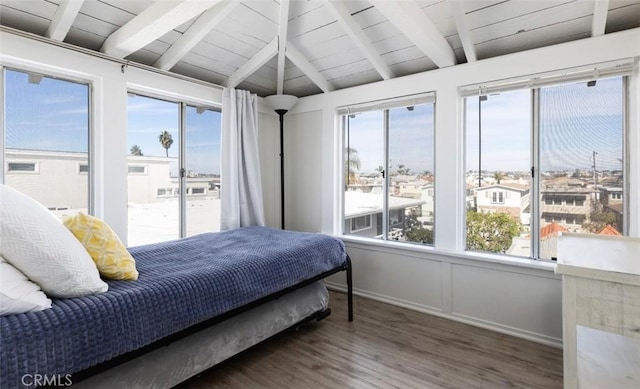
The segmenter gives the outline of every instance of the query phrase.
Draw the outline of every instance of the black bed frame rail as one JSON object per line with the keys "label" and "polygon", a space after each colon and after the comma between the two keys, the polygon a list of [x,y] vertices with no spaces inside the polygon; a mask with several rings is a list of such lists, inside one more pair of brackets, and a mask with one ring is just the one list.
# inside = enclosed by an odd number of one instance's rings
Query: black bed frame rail
{"label": "black bed frame rail", "polygon": [[[76,383],[140,356],[156,349],[167,346],[171,343],[192,334],[233,317],[265,303],[279,298],[291,292],[321,280],[341,271],[346,271],[348,315],[348,322],[353,321],[352,269],[351,260],[348,254],[347,254],[345,263],[337,267],[294,285],[244,305],[170,335],[141,348],[129,352],[113,358],[107,361],[72,374],[72,381]],[[330,309],[324,316],[320,317],[314,316],[318,321],[330,314]]]}

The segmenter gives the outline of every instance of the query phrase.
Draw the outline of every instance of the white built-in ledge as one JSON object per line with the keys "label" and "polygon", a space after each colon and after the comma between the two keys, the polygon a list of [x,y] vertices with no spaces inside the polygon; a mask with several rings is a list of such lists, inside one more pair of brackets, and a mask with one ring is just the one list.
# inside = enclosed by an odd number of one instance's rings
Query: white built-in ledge
{"label": "white built-in ledge", "polygon": [[555,273],[563,275],[563,333],[564,355],[564,388],[640,388],[640,238],[563,233],[558,240],[558,261]]}

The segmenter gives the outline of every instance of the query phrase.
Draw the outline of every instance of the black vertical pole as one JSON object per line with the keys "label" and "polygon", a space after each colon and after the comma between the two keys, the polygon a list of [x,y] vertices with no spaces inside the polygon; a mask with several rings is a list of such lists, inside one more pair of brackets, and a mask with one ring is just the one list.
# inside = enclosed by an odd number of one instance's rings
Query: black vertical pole
{"label": "black vertical pole", "polygon": [[[479,130],[478,151],[478,166],[479,170],[478,172],[479,176],[478,181],[478,187],[480,188],[482,185],[481,160],[482,162],[481,147],[482,142],[481,135],[481,121],[482,119],[481,114],[481,110],[482,96],[479,96],[478,107],[478,126]],[[477,206],[477,191],[476,193],[476,208]]]}
{"label": "black vertical pole", "polygon": [[281,198],[281,227],[284,231],[285,227],[285,186],[284,163],[284,115],[289,111],[285,110],[279,109],[274,111],[279,115],[280,127],[280,168],[281,180],[280,184]]}

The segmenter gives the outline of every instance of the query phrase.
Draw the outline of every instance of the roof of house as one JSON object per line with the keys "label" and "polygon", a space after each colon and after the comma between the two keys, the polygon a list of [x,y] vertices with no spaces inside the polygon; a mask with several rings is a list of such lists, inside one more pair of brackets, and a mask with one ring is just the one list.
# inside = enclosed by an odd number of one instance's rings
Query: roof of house
{"label": "roof of house", "polygon": [[541,239],[552,236],[557,236],[559,232],[568,232],[568,229],[566,228],[554,221],[554,222],[551,223],[546,225],[540,229],[540,239]]}
{"label": "roof of house", "polygon": [[622,235],[621,233],[617,231],[614,227],[610,225],[606,225],[602,230],[598,232],[598,235],[610,235],[617,236]]}
{"label": "roof of house", "polygon": [[621,215],[623,212],[624,205],[621,203],[614,203],[606,205],[605,204],[605,208],[609,209]]}
{"label": "roof of house", "polygon": [[517,192],[524,193],[528,192],[530,188],[528,186],[517,184],[492,184],[494,185],[484,186],[477,189],[478,192],[496,188],[500,188]]}
{"label": "roof of house", "polygon": [[[381,193],[365,193],[357,191],[345,191],[345,218],[350,218],[354,217],[380,213],[382,212],[383,196]],[[398,209],[402,209],[415,206],[420,206],[426,202],[418,199],[390,196],[388,206],[390,210]]]}

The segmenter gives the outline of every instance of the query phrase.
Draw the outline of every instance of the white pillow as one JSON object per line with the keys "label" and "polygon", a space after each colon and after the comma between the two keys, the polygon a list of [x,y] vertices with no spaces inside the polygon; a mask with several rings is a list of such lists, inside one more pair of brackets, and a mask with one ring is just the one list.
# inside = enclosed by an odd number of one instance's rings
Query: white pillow
{"label": "white pillow", "polygon": [[0,185],[0,254],[11,264],[39,286],[48,296],[63,298],[84,296],[104,292],[108,289],[108,285],[101,280],[96,266],[86,250],[70,231],[45,207],[31,198],[5,185]]}
{"label": "white pillow", "polygon": [[26,276],[10,264],[0,255],[0,316],[43,310],[51,307],[52,303],[36,284],[28,280]]}

